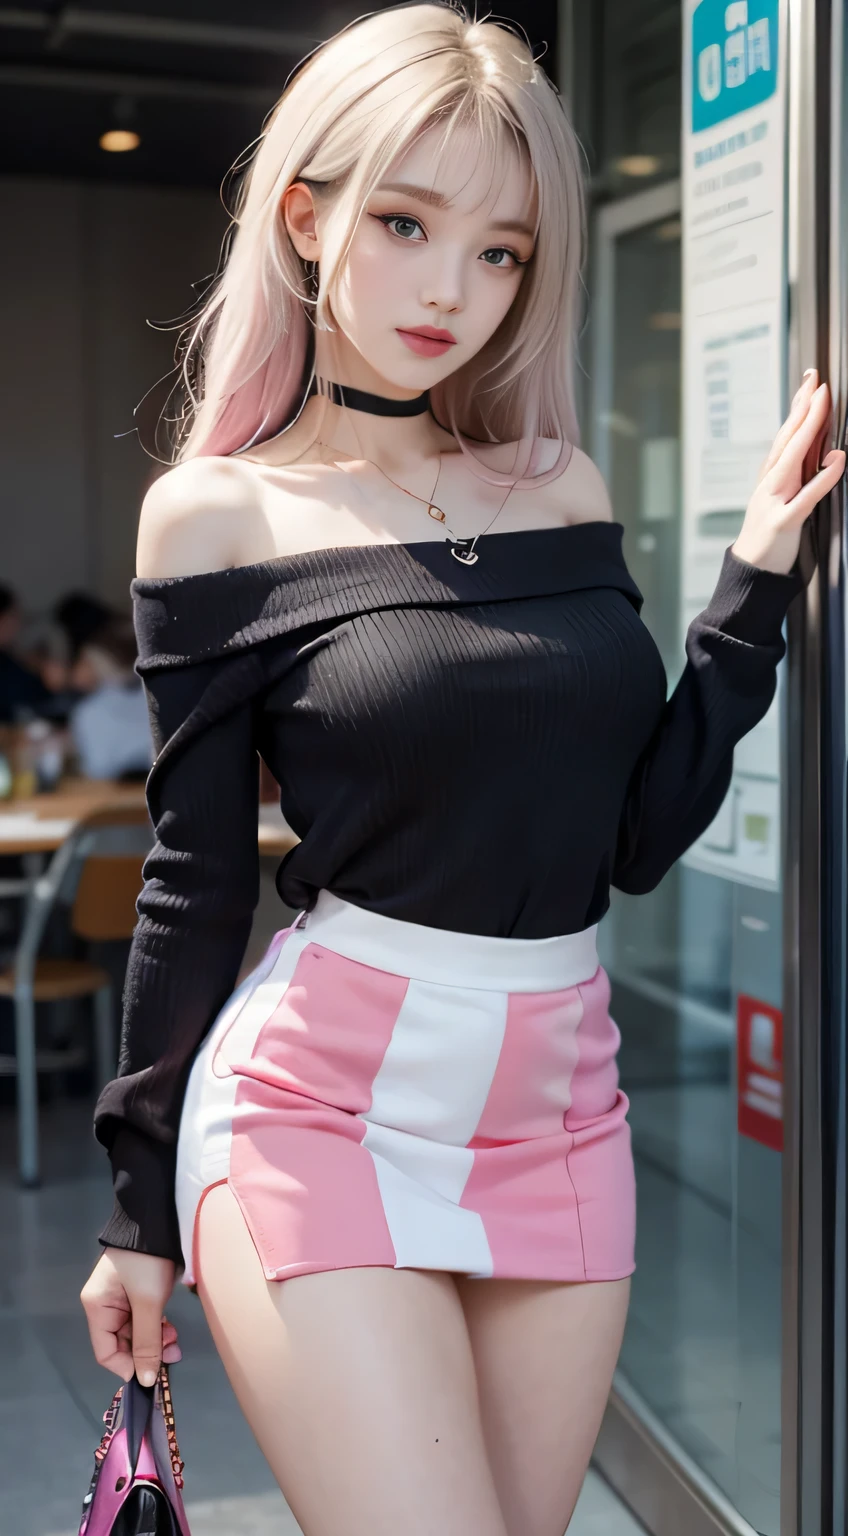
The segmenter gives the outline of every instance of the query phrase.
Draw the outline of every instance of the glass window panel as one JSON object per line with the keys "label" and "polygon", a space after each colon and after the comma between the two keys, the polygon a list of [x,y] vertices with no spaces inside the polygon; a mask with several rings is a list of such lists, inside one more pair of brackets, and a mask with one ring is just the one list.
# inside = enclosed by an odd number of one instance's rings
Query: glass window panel
{"label": "glass window panel", "polygon": [[[677,1440],[760,1533],[779,1536],[780,1384],[781,1153],[737,1132],[737,1012],[740,995],[781,1007],[781,896],[677,864],[652,894],[631,898],[616,892],[600,930],[601,957],[613,981],[612,1013],[622,1031],[621,1082],[629,1096],[638,1190],[637,1265],[620,1369]],[[685,662],[680,630],[680,228],[674,216],[638,223],[638,209],[628,231],[597,236],[612,245],[599,269],[612,274],[610,292],[593,295],[593,305],[611,305],[610,322],[594,329],[611,338],[612,356],[602,360],[609,392],[590,428],[590,450],[605,464],[617,518],[624,524],[625,558],[645,598],[643,617],[660,647],[672,688]],[[770,1020],[765,1011],[758,1027],[765,1054]]]}

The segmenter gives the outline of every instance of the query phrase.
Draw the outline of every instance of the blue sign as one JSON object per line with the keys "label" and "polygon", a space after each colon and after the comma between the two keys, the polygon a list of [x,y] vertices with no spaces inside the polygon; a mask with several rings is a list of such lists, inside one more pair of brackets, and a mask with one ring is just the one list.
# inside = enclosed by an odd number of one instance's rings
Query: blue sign
{"label": "blue sign", "polygon": [[776,92],[778,77],[778,33],[780,0],[702,0],[694,11],[692,25],[692,132],[698,132],[716,125],[742,111],[759,105]]}

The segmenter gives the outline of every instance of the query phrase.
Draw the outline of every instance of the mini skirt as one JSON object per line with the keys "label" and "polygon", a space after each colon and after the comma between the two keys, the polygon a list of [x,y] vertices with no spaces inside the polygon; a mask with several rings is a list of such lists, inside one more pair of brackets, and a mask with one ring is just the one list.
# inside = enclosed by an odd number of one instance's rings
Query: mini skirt
{"label": "mini skirt", "polygon": [[596,951],[597,925],[577,933],[532,941],[446,931],[369,912],[322,889],[315,906],[275,936],[263,958],[226,1002],[193,1061],[182,1112],[177,1150],[176,1197],[187,1285],[196,1284],[198,1214],[206,1192],[225,1182],[237,1200],[268,1281],[346,1267],[377,1266],[448,1271],[467,1276],[577,1282],[622,1279],[634,1270],[635,1186],[626,1097],[618,1085],[619,1030],[609,1014],[610,984]]}

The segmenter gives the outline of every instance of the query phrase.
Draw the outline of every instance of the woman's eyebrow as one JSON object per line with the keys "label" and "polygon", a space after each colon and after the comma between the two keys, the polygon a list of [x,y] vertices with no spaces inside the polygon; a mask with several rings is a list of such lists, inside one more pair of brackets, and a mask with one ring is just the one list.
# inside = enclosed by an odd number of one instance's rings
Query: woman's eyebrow
{"label": "woman's eyebrow", "polygon": [[434,189],[428,189],[405,183],[383,183],[376,189],[379,191],[396,193],[441,209],[451,206],[450,199]]}
{"label": "woman's eyebrow", "polygon": [[[425,188],[405,183],[382,183],[376,190],[402,195],[440,209],[452,207],[451,200],[442,193],[432,188]],[[525,235],[529,238],[535,238],[536,231],[531,225],[519,220],[502,220],[494,218],[491,227]]]}
{"label": "woman's eyebrow", "polygon": [[494,219],[491,226],[499,230],[504,230],[526,235],[529,239],[534,239],[536,235],[536,231],[534,227],[522,221],[510,220],[502,220]]}

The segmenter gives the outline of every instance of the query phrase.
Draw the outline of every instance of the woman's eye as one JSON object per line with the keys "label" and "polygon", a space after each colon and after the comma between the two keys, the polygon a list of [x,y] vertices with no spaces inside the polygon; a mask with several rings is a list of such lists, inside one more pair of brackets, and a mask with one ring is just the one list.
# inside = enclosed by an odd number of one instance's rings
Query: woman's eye
{"label": "woman's eye", "polygon": [[495,267],[500,267],[506,269],[523,266],[525,262],[519,260],[514,252],[506,248],[490,248],[482,253],[481,258],[485,263]]}
{"label": "woman's eye", "polygon": [[379,217],[381,223],[400,238],[407,240],[414,239],[416,230],[425,239],[421,224],[411,216],[401,215],[384,215]]}

